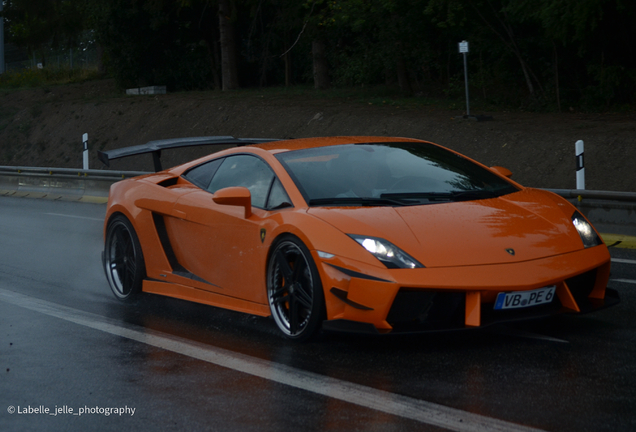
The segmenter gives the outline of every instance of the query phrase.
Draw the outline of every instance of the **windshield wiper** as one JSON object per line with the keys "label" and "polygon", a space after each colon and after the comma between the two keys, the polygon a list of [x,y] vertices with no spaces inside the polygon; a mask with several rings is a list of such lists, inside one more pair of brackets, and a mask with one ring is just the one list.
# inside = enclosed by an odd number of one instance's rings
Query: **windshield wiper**
{"label": "windshield wiper", "polygon": [[325,198],[309,199],[309,205],[312,206],[344,205],[355,206],[404,206],[410,204],[394,199],[382,197],[378,198],[374,197],[341,197]]}
{"label": "windshield wiper", "polygon": [[[384,198],[396,200],[411,201],[410,205],[413,205],[413,200],[417,200],[430,202],[458,201],[484,199],[496,197],[500,195],[490,190],[469,190],[465,191],[437,192],[414,192],[392,193],[386,193],[381,195],[381,198]],[[405,205],[409,205],[406,202]]]}
{"label": "windshield wiper", "polygon": [[488,190],[481,189],[483,190],[477,190],[457,191],[451,192],[453,199],[457,201],[466,200],[472,200],[494,198],[500,195],[492,191]]}
{"label": "windshield wiper", "polygon": [[453,197],[452,193],[446,192],[403,192],[401,193],[387,193],[381,194],[381,198],[388,199],[399,200],[407,205],[420,204],[424,201],[428,202],[443,201],[451,201]]}
{"label": "windshield wiper", "polygon": [[384,193],[377,197],[340,197],[309,199],[309,206],[327,206],[331,205],[346,206],[409,206],[426,204],[440,202],[465,201],[492,198],[499,197],[498,193],[488,190],[470,190],[466,191],[438,192],[415,192],[393,193]]}

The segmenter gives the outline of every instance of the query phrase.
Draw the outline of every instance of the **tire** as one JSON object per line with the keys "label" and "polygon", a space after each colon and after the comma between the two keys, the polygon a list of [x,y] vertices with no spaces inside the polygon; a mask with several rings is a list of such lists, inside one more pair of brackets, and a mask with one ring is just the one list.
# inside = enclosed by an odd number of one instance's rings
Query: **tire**
{"label": "tire", "polygon": [[145,265],[140,243],[133,226],[127,218],[121,214],[112,218],[107,227],[103,261],[105,273],[110,286],[115,296],[122,301],[132,301],[140,294],[145,273]]}
{"label": "tire", "polygon": [[287,235],[280,238],[273,247],[270,256],[267,269],[267,290],[269,306],[273,317],[279,329],[287,338],[298,341],[306,341],[313,337],[317,334],[325,315],[324,296],[322,285],[317,268],[308,249],[300,240],[293,236]]}

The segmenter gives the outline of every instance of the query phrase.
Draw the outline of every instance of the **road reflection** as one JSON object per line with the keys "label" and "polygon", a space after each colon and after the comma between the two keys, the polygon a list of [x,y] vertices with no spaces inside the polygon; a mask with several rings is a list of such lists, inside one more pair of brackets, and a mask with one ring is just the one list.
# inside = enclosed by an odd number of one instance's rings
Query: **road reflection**
{"label": "road reflection", "polygon": [[[611,397],[616,391],[636,397],[636,391],[626,385],[626,379],[636,385],[626,356],[635,354],[633,347],[625,352],[612,351],[616,338],[626,331],[624,327],[611,324],[607,310],[593,316],[574,317],[562,316],[512,327],[511,335],[485,330],[439,334],[371,337],[331,334],[305,344],[293,343],[279,336],[272,320],[148,294],[133,306],[111,303],[111,316],[117,315],[124,322],[212,347],[216,347],[320,375],[491,417],[552,429],[560,429],[563,424],[585,426],[585,420],[571,420],[572,413],[582,410],[597,411],[605,407],[615,415],[631,415],[629,399]],[[343,419],[354,411],[365,418],[365,424],[379,426],[390,421],[391,416],[245,374],[225,379],[227,370],[155,348],[144,347],[137,362],[150,386],[147,391],[157,391],[158,384],[169,398],[172,386],[187,386],[188,382],[170,384],[170,375],[181,376],[205,384],[203,397],[216,397],[230,390],[245,394],[255,405],[252,409],[284,428],[289,415],[301,415],[324,430],[337,430]],[[514,329],[567,340],[569,344],[533,338],[515,336]],[[124,365],[131,359],[130,347],[122,342],[121,361]],[[283,406],[294,393],[298,391],[298,406]]]}

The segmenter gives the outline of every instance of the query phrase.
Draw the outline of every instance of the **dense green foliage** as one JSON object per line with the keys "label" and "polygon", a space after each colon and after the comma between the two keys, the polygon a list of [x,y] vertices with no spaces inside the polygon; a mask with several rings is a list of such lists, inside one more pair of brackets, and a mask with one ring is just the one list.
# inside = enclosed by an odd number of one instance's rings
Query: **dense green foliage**
{"label": "dense green foliage", "polygon": [[82,30],[82,15],[81,6],[82,2],[66,0],[4,0],[4,9],[3,14],[7,22],[9,33],[7,40],[26,47],[31,51],[37,51],[47,45],[57,48],[73,46]]}
{"label": "dense green foliage", "polygon": [[[336,87],[387,85],[405,96],[460,96],[463,92],[463,61],[456,44],[463,39],[470,41],[469,72],[472,97],[497,105],[564,110],[572,106],[594,110],[633,105],[636,101],[636,2],[622,0],[140,0],[6,0],[7,39],[35,51],[45,45],[69,45],[87,31],[100,47],[108,71],[122,87],[165,84],[172,90],[222,88],[225,62],[236,62],[239,85],[245,87],[314,83],[317,47],[324,47],[329,82]],[[233,41],[224,40],[220,22],[235,36]],[[235,59],[227,52],[236,52]]]}

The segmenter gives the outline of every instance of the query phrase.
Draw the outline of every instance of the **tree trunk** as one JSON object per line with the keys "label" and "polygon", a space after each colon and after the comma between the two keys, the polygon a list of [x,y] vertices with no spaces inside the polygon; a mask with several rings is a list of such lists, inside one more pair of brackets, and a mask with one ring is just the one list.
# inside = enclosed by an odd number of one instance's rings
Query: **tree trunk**
{"label": "tree trunk", "polygon": [[321,90],[330,88],[329,75],[329,69],[325,53],[326,49],[323,40],[315,39],[312,43],[313,66],[314,84],[316,89]]}
{"label": "tree trunk", "polygon": [[290,53],[288,51],[284,56],[285,78],[285,86],[287,87],[291,85],[291,77],[292,73]]}
{"label": "tree trunk", "polygon": [[220,34],[221,58],[222,91],[225,91],[239,88],[236,48],[233,25],[231,21],[230,0],[219,0],[219,22]]}
{"label": "tree trunk", "polygon": [[103,60],[104,52],[103,48],[101,44],[97,43],[96,46],[96,54],[97,68],[99,73],[104,75],[107,71]]}
{"label": "tree trunk", "polygon": [[553,41],[554,61],[554,67],[555,81],[556,99],[557,103],[558,111],[561,112],[560,89],[559,81],[558,60],[558,56],[556,44]]}
{"label": "tree trunk", "polygon": [[208,53],[208,57],[213,80],[213,89],[217,90],[221,89],[221,78],[219,74],[219,45],[218,41],[210,40],[206,40],[206,45]]}
{"label": "tree trunk", "polygon": [[504,31],[505,35],[496,29],[495,24],[491,23],[482,13],[478,6],[472,3],[471,4],[473,9],[485,24],[490,28],[492,32],[500,38],[504,44],[515,56],[519,62],[523,74],[531,97],[535,100],[537,99],[536,93],[532,81],[531,76],[535,77],[535,80],[541,89],[540,83],[524,59],[521,51],[516,42],[516,40],[512,27],[504,10],[503,15],[503,20],[499,15],[499,11],[497,10],[489,3],[492,10],[501,27]]}
{"label": "tree trunk", "polygon": [[412,89],[406,66],[406,63],[402,55],[398,55],[397,62],[397,69],[398,83],[403,95],[406,96],[412,96]]}

